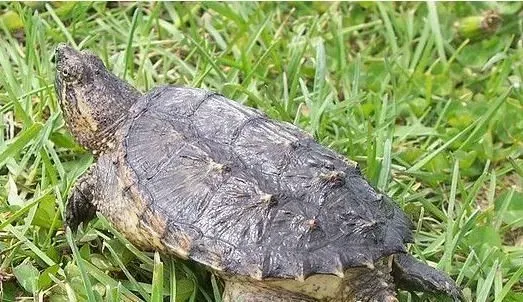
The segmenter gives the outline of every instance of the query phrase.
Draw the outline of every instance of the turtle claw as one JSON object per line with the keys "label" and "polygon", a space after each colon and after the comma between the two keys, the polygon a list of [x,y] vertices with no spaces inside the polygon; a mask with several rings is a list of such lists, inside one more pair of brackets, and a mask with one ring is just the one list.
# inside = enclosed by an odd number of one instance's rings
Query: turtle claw
{"label": "turtle claw", "polygon": [[96,167],[96,165],[90,168],[90,172],[81,177],[77,182],[70,195],[66,206],[65,217],[65,224],[70,227],[72,231],[76,231],[82,222],[85,226],[85,224],[95,216],[96,208],[92,203],[93,197],[92,192],[94,189],[92,184],[93,180],[92,172]]}

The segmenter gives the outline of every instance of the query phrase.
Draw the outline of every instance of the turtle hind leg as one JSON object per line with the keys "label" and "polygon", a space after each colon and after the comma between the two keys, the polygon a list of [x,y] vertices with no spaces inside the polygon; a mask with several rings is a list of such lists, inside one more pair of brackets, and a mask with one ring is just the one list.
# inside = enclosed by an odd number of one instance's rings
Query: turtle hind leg
{"label": "turtle hind leg", "polygon": [[68,200],[65,213],[66,223],[72,230],[76,230],[79,224],[90,220],[96,215],[96,208],[93,203],[93,191],[95,190],[94,183],[95,179],[94,178],[93,168],[91,168],[88,173],[79,178]]}
{"label": "turtle hind leg", "polygon": [[395,283],[401,288],[410,291],[419,291],[428,292],[436,294],[443,294],[451,297],[455,301],[462,301],[463,299],[462,292],[452,279],[443,273],[427,265],[422,263],[409,254],[395,254],[393,264],[392,266]]}
{"label": "turtle hind leg", "polygon": [[346,286],[342,301],[375,302],[398,302],[396,296],[395,285],[392,278],[389,264],[389,257],[386,257],[374,263],[374,267],[369,268],[365,267],[352,268],[346,271]]}

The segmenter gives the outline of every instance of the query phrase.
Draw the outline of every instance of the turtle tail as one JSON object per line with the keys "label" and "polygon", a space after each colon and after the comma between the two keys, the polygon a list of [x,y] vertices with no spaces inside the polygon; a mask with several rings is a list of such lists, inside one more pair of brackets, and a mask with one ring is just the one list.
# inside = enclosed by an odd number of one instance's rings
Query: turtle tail
{"label": "turtle tail", "polygon": [[395,282],[399,288],[409,291],[420,291],[447,295],[457,302],[464,300],[461,290],[452,279],[445,274],[417,260],[412,256],[408,254],[395,254],[392,267],[392,272]]}

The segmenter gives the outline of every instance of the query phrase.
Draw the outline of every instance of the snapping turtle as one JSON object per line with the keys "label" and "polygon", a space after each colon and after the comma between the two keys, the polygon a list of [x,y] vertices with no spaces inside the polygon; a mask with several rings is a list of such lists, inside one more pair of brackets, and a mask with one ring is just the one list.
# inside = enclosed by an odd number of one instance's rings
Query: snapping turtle
{"label": "snapping turtle", "polygon": [[90,220],[97,210],[105,215],[126,238],[143,249],[155,250],[204,264],[226,281],[223,301],[396,301],[395,287],[446,294],[459,301],[462,293],[448,276],[416,260],[405,252],[405,244],[412,241],[411,223],[403,212],[386,196],[376,191],[363,177],[357,164],[322,146],[306,133],[293,125],[272,120],[259,112],[230,100],[219,94],[200,89],[172,86],[156,88],[144,95],[109,72],[99,58],[88,52],[79,52],[66,45],[58,45],[56,52],[56,91],[68,127],[79,143],[96,154],[97,162],[77,183],[69,198],[66,210],[66,223],[75,229],[80,222]]}

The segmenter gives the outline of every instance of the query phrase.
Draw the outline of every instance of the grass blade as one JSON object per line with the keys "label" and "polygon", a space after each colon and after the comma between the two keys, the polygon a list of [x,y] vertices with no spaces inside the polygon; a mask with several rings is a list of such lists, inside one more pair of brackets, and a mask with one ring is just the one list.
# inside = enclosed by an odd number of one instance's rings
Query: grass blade
{"label": "grass blade", "polygon": [[92,285],[84,265],[84,260],[81,256],[75,243],[73,238],[71,229],[68,226],[66,230],[66,235],[67,241],[73,253],[73,255],[76,260],[79,270],[81,274],[86,294],[89,302],[97,302],[94,295]]}
{"label": "grass blade", "polygon": [[131,27],[127,44],[125,51],[125,66],[123,76],[124,81],[126,79],[127,71],[130,70],[130,75],[132,79],[134,76],[134,69],[133,58],[134,52],[132,44],[133,44],[133,40],[135,31],[137,27],[138,19],[139,14],[140,16],[140,9],[136,8],[133,14],[131,25]]}
{"label": "grass blade", "polygon": [[407,170],[406,172],[413,172],[417,171],[431,160],[455,141],[460,138],[460,137],[466,133],[476,125],[477,125],[477,122],[474,122],[449,140],[444,144],[440,147],[434,151],[426,155],[414,165],[408,169]]}
{"label": "grass blade", "polygon": [[162,302],[163,300],[163,264],[160,259],[158,252],[155,252],[154,259],[154,265],[152,283],[152,289],[151,302]]}
{"label": "grass blade", "polygon": [[213,290],[214,300],[216,302],[220,302],[222,301],[221,297],[221,293],[217,283],[216,277],[213,273],[211,276],[211,282]]}
{"label": "grass blade", "polygon": [[447,213],[446,229],[445,238],[444,249],[444,253],[439,263],[438,267],[442,267],[446,271],[451,271],[452,258],[456,246],[456,242],[457,237],[454,233],[455,219],[454,209],[456,200],[456,195],[457,187],[459,176],[459,160],[455,160],[452,176],[450,195],[448,204]]}
{"label": "grass blade", "polygon": [[479,132],[487,123],[504,102],[510,93],[511,91],[509,88],[506,92],[499,96],[492,106],[491,105],[486,113],[482,115],[481,119],[477,122],[475,127],[468,137],[462,144],[459,148],[460,150],[470,146],[476,139]]}
{"label": "grass blade", "polygon": [[391,160],[392,142],[392,138],[388,137],[385,141],[383,153],[383,159],[381,165],[381,167],[377,184],[377,188],[382,192],[386,192],[389,176],[390,178]]}
{"label": "grass blade", "polygon": [[37,137],[37,136],[42,129],[43,125],[39,123],[35,123],[26,129],[16,137],[16,139],[5,148],[0,154],[0,167],[2,167],[7,159],[19,153],[28,145],[30,141]]}
{"label": "grass blade", "polygon": [[[108,285],[114,288],[119,286],[119,282],[116,281],[112,278],[106,273],[102,271],[92,264],[86,261],[85,260],[84,265],[87,271],[89,271],[89,274],[99,281],[100,283]],[[125,287],[121,286],[120,288],[122,293],[129,299],[133,301],[142,301],[142,299],[141,299],[135,295]]]}
{"label": "grass blade", "polygon": [[109,250],[113,257],[116,261],[118,265],[122,270],[128,279],[134,286],[136,289],[142,296],[147,301],[151,300],[151,298],[148,293],[144,290],[132,275],[125,266],[118,255],[109,243],[104,242],[104,247],[105,247]]}
{"label": "grass blade", "polygon": [[441,61],[446,64],[447,63],[447,59],[444,47],[444,44],[439,21],[438,16],[436,5],[434,1],[428,1],[427,3],[429,15],[428,14],[428,19],[431,26],[432,31],[435,38],[436,47]]}
{"label": "grass blade", "polygon": [[521,279],[523,275],[523,266],[519,268],[505,284],[503,287],[501,292],[496,296],[494,301],[497,302],[502,302],[507,295],[511,289],[516,283],[521,282]]}
{"label": "grass blade", "polygon": [[489,272],[486,279],[483,282],[479,290],[478,291],[477,298],[476,302],[486,302],[488,298],[488,296],[492,288],[493,281],[496,273],[498,269],[499,261],[500,260],[496,259]]}
{"label": "grass blade", "polygon": [[392,52],[394,53],[398,52],[399,49],[396,36],[390,19],[386,10],[383,3],[379,2],[376,2],[377,6],[379,10],[382,20],[383,19],[386,31],[386,36],[389,43],[390,43]]}
{"label": "grass blade", "polygon": [[169,262],[170,282],[170,302],[176,302],[177,292],[177,283],[176,272],[175,261],[172,259],[170,259]]}

